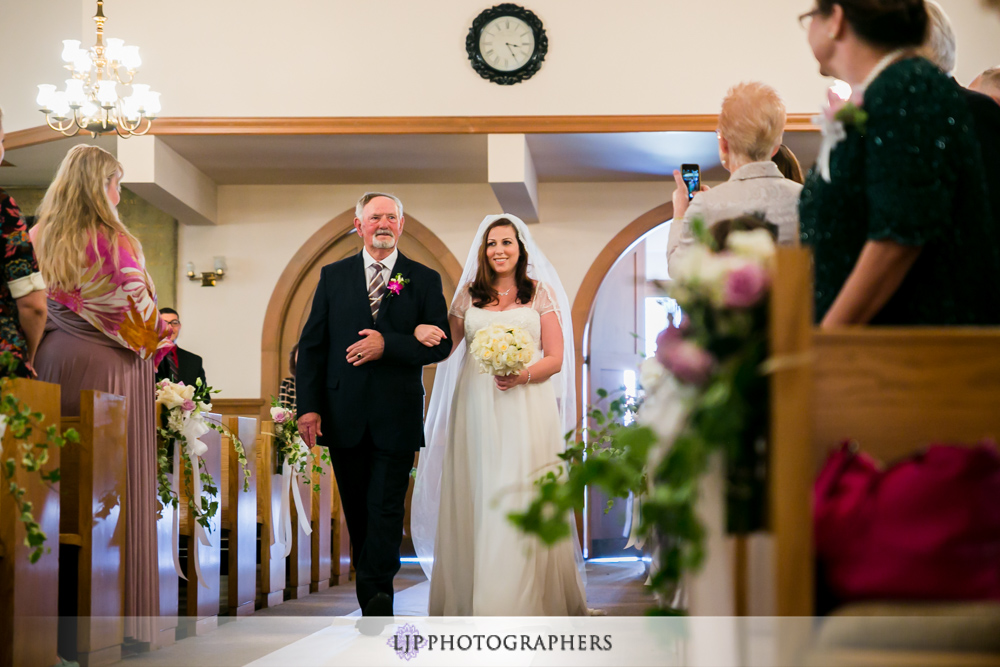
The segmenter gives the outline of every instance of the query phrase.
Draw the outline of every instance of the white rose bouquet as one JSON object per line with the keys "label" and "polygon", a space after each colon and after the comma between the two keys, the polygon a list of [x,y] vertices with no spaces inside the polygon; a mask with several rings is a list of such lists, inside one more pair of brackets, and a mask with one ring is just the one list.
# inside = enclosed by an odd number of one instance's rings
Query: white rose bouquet
{"label": "white rose bouquet", "polygon": [[479,364],[480,372],[503,376],[517,374],[529,365],[535,352],[535,345],[531,336],[520,327],[509,327],[498,324],[494,324],[477,331],[468,351]]}
{"label": "white rose bouquet", "polygon": [[[210,519],[217,513],[219,504],[215,497],[219,492],[201,457],[208,448],[199,438],[212,429],[228,436],[243,470],[243,491],[249,491],[249,470],[244,448],[238,437],[222,425],[206,420],[203,413],[212,410],[211,393],[218,393],[199,379],[195,385],[186,385],[182,382],[175,383],[165,379],[156,384],[156,404],[162,406],[161,423],[158,429],[158,494],[163,505],[178,506],[179,496],[177,485],[180,480],[174,479],[172,486],[167,475],[178,469],[173,460],[176,455],[191,474],[186,477],[189,505],[199,524],[208,531],[211,527]],[[195,467],[199,471],[191,489]],[[174,451],[176,444],[180,444],[180,451]]]}

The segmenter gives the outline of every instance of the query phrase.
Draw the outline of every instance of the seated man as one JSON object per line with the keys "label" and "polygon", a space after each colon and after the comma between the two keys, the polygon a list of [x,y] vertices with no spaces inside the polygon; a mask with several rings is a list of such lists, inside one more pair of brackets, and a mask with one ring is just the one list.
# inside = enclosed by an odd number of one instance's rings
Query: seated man
{"label": "seated man", "polygon": [[[156,371],[156,381],[168,379],[174,382],[182,382],[186,385],[195,385],[197,379],[201,379],[202,383],[206,384],[206,378],[201,357],[177,346],[163,358]],[[170,308],[161,308],[160,313],[161,319],[171,330],[170,339],[175,342],[181,330],[181,324],[177,312]]]}

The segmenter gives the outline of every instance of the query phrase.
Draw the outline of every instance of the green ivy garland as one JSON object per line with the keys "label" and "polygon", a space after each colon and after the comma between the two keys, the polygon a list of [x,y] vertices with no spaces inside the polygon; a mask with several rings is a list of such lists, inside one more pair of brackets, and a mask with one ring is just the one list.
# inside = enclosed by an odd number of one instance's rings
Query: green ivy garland
{"label": "green ivy garland", "polygon": [[60,470],[57,466],[46,471],[44,467],[49,461],[49,451],[51,447],[63,447],[67,442],[79,443],[79,436],[76,430],[70,428],[60,435],[59,430],[54,424],[45,429],[45,441],[33,444],[28,441],[34,431],[45,419],[43,414],[33,410],[8,391],[8,385],[15,376],[14,371],[18,364],[11,352],[5,350],[0,356],[0,367],[3,371],[0,381],[0,413],[6,421],[6,430],[17,444],[12,456],[5,457],[2,463],[2,469],[8,483],[8,491],[17,505],[20,520],[24,523],[26,532],[24,544],[31,548],[29,559],[31,563],[37,562],[43,554],[52,550],[44,545],[48,537],[33,516],[33,504],[25,498],[27,490],[15,481],[16,468],[18,464],[30,473],[38,473],[44,484],[51,485],[60,481]]}

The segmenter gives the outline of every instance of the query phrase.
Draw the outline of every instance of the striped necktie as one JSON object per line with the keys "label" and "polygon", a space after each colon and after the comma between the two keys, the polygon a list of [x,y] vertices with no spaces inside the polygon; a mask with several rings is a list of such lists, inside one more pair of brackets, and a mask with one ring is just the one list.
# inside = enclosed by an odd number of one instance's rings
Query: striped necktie
{"label": "striped necktie", "polygon": [[377,262],[371,266],[374,270],[374,274],[371,279],[368,286],[369,301],[373,320],[377,318],[377,314],[379,310],[382,299],[385,293],[385,285],[382,274],[383,266]]}

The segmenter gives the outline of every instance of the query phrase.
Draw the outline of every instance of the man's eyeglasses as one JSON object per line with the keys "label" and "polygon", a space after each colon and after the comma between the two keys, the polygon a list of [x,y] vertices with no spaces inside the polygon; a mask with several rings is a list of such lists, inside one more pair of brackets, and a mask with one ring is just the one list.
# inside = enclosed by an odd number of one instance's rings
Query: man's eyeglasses
{"label": "man's eyeglasses", "polygon": [[815,16],[821,13],[819,9],[814,9],[798,16],[798,21],[801,27],[805,29],[808,25],[805,21],[810,20]]}
{"label": "man's eyeglasses", "polygon": [[181,323],[180,322],[179,320],[164,320],[164,322],[167,326],[172,327],[179,327]]}

